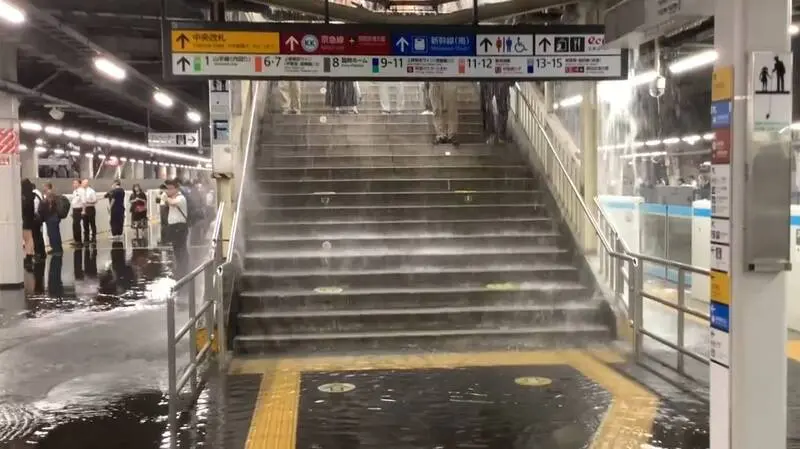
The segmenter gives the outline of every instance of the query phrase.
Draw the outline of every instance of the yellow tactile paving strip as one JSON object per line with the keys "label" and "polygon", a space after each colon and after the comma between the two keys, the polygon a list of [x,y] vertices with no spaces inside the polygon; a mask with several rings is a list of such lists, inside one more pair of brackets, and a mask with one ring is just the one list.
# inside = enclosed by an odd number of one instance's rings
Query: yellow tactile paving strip
{"label": "yellow tactile paving strip", "polygon": [[405,355],[376,355],[345,357],[321,357],[260,360],[234,360],[231,370],[231,374],[263,374],[262,382],[245,449],[295,449],[301,373],[317,371],[356,371],[398,369],[424,369],[497,366],[541,365],[569,365],[611,393],[612,401],[605,418],[596,433],[590,449],[640,448],[649,442],[659,402],[655,396],[643,387],[613,370],[605,363],[618,363],[623,360],[613,351],[597,350],[593,351],[568,350],[560,351],[498,352]]}

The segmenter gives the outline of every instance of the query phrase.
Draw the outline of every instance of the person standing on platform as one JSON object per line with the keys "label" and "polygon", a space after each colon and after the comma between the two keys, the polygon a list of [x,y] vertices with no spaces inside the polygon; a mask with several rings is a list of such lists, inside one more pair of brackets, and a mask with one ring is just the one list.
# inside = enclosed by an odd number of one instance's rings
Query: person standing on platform
{"label": "person standing on platform", "polygon": [[67,216],[68,211],[63,215],[59,209],[61,197],[55,192],[52,183],[46,183],[44,189],[45,196],[39,205],[39,215],[45,223],[47,231],[49,243],[51,248],[51,255],[58,256],[63,254],[62,239],[60,229],[61,215]]}
{"label": "person standing on platform", "polygon": [[28,179],[24,179],[21,183],[22,219],[23,237],[23,243],[25,254],[25,267],[31,267],[36,253],[33,235],[33,230],[37,224],[37,216],[35,203],[34,184]]}
{"label": "person standing on platform", "polygon": [[81,186],[83,189],[83,202],[84,206],[83,215],[83,227],[84,233],[83,237],[85,243],[97,243],[96,211],[97,197],[94,189],[90,187],[88,179],[82,179]]}
{"label": "person standing on platform", "polygon": [[39,213],[41,203],[44,199],[43,193],[33,185],[35,219],[35,223],[32,231],[36,258],[42,260],[46,258],[47,254],[43,233],[44,220]]}
{"label": "person standing on platform", "polygon": [[82,243],[82,224],[84,204],[83,205],[84,190],[81,186],[81,182],[77,179],[72,182],[73,191],[71,201],[72,217],[73,247],[80,247]]}
{"label": "person standing on platform", "polygon": [[326,84],[326,104],[334,108],[335,112],[340,113],[344,111],[358,114],[358,106],[359,96],[358,89],[355,82],[349,81],[328,81]]}
{"label": "person standing on platform", "polygon": [[[399,112],[403,111],[405,103],[405,99],[404,84],[401,82],[387,82],[379,82],[379,96],[382,112],[382,113],[387,114],[394,112]],[[396,86],[395,108],[392,109],[391,94],[390,88],[392,84]]]}
{"label": "person standing on platform", "polygon": [[147,229],[147,197],[145,193],[141,188],[139,184],[134,184],[131,194],[129,198],[132,227],[135,231],[137,240],[142,238],[140,234]]}
{"label": "person standing on platform", "polygon": [[168,245],[167,226],[168,222],[169,206],[162,199],[166,192],[166,184],[161,184],[159,188],[160,192],[156,199],[159,209],[160,237],[160,244],[164,245]]}
{"label": "person standing on platform", "polygon": [[[503,143],[510,139],[509,138],[507,127],[510,104],[510,89],[513,82],[505,81],[482,81],[480,84],[481,108],[484,133],[488,143],[492,144],[498,142]],[[493,105],[496,104],[496,112]]]}
{"label": "person standing on platform", "polygon": [[181,192],[180,187],[174,180],[165,181],[166,189],[161,198],[162,203],[167,205],[168,209],[166,233],[166,241],[172,246],[178,270],[180,273],[188,267],[188,253],[187,244],[189,227],[188,226],[188,205],[187,200]]}
{"label": "person standing on platform", "polygon": [[459,145],[456,137],[458,130],[458,84],[453,82],[431,82],[431,99],[434,115],[434,124],[436,133],[435,144],[444,144],[449,143],[455,145]]}
{"label": "person standing on platform", "polygon": [[125,217],[125,192],[119,180],[115,180],[110,191],[106,193],[106,197],[109,201],[110,205],[109,209],[111,236],[112,241],[118,241],[122,239]]}
{"label": "person standing on platform", "polygon": [[301,88],[300,81],[280,81],[279,86],[280,93],[282,100],[282,109],[284,114],[299,114],[301,110],[301,103],[300,99],[301,95]]}

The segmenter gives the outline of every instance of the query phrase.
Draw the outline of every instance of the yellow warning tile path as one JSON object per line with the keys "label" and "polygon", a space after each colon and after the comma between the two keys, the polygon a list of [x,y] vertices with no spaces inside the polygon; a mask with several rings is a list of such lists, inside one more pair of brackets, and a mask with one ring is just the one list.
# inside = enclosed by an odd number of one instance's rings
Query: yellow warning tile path
{"label": "yellow warning tile path", "polygon": [[605,363],[618,363],[623,360],[612,351],[596,350],[590,351],[566,350],[560,351],[499,352],[403,355],[376,355],[345,357],[320,357],[255,360],[234,360],[231,370],[232,374],[263,374],[260,391],[245,447],[249,449],[295,449],[300,395],[300,377],[303,372],[436,369],[475,367],[539,365],[566,365],[572,367],[610,393],[612,398],[607,414],[596,432],[590,449],[641,448],[650,441],[653,423],[659,406],[659,399],[643,387],[612,369]]}

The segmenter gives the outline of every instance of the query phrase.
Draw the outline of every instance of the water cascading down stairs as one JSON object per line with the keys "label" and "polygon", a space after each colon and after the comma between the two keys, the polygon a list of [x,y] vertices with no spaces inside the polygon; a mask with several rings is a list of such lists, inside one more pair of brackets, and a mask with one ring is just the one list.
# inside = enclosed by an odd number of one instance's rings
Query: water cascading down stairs
{"label": "water cascading down stairs", "polygon": [[298,115],[273,114],[264,125],[246,197],[247,209],[245,262],[239,289],[234,344],[240,355],[290,351],[308,352],[383,349],[473,349],[477,347],[542,347],[607,342],[614,334],[608,307],[598,298],[569,237],[558,224],[540,183],[513,145],[489,145],[483,142],[478,97],[474,85],[465,83],[459,87],[460,114],[459,147],[433,145],[432,117],[424,115],[418,85],[407,82],[404,91],[407,114],[381,114],[377,83],[360,83],[363,98],[359,114],[333,114],[324,104],[323,83],[306,82],[302,98],[303,112]]}

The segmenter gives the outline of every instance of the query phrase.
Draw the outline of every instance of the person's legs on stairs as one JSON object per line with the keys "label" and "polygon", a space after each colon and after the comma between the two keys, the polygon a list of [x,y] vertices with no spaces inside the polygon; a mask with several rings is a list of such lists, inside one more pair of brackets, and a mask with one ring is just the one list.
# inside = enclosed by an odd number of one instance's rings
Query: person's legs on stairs
{"label": "person's legs on stairs", "polygon": [[289,106],[290,112],[295,113],[299,113],[301,110],[301,81],[289,81]]}
{"label": "person's legs on stairs", "polygon": [[384,81],[378,82],[379,100],[381,107],[382,112],[386,113],[390,112],[391,106],[390,90],[389,85],[391,83]]}
{"label": "person's legs on stairs", "polygon": [[430,82],[421,82],[420,87],[423,104],[423,108],[422,115],[429,115],[433,113],[433,108],[430,93]]}
{"label": "person's legs on stairs", "polygon": [[495,92],[495,96],[497,107],[497,124],[498,128],[497,135],[501,141],[508,141],[510,138],[508,131],[508,119],[510,107],[510,90],[504,84]]}
{"label": "person's legs on stairs", "polygon": [[402,112],[405,108],[405,87],[403,82],[396,82],[396,107],[395,112]]}
{"label": "person's legs on stairs", "polygon": [[434,127],[436,135],[435,143],[444,143],[447,135],[445,111],[444,108],[443,87],[443,83],[439,82],[433,82],[430,87],[430,94],[434,117]]}
{"label": "person's legs on stairs", "polygon": [[458,130],[458,120],[459,116],[458,99],[458,87],[459,83],[455,82],[446,82],[444,90],[444,108],[446,112],[446,118],[447,140],[453,144],[458,144],[457,136]]}
{"label": "person's legs on stairs", "polygon": [[491,89],[488,81],[480,81],[480,96],[481,118],[482,118],[484,135],[488,142],[493,141],[494,127],[494,118],[492,106],[492,89]]}
{"label": "person's legs on stairs", "polygon": [[292,82],[290,81],[280,81],[278,86],[281,99],[281,108],[284,113],[288,113],[291,109],[291,100],[289,84]]}

